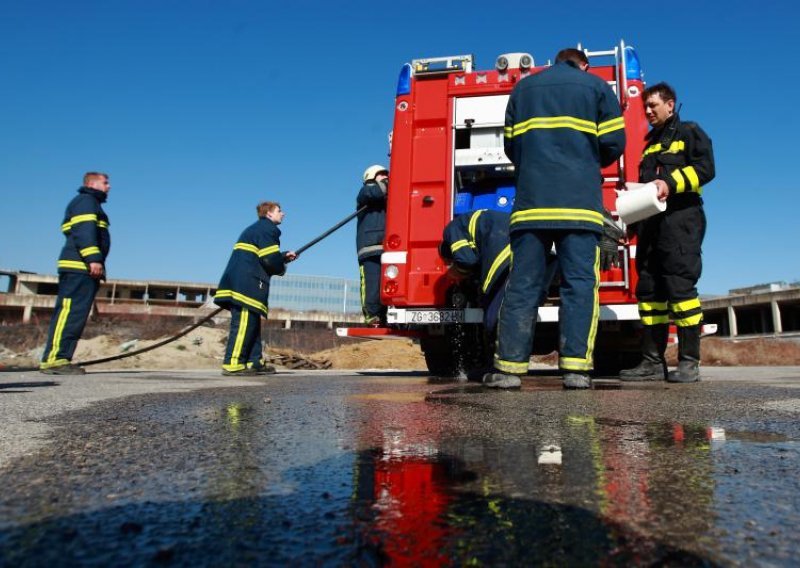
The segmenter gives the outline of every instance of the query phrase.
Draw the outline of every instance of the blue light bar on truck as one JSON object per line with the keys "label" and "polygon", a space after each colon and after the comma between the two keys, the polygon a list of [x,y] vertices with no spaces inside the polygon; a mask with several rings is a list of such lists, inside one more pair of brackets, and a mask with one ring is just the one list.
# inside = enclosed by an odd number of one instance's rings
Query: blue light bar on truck
{"label": "blue light bar on truck", "polygon": [[637,54],[632,46],[625,46],[624,53],[626,72],[626,79],[631,80],[642,80],[642,75],[641,66]]}
{"label": "blue light bar on truck", "polygon": [[411,79],[412,69],[410,64],[407,63],[403,65],[399,75],[397,87],[396,96],[400,96],[409,94],[411,90]]}

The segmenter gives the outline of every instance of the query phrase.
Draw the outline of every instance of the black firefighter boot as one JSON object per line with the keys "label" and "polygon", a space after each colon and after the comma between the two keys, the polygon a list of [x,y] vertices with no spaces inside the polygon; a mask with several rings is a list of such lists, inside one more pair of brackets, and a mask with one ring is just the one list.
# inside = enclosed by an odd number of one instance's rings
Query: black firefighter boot
{"label": "black firefighter boot", "polygon": [[645,326],[642,341],[642,361],[634,368],[620,371],[620,381],[664,381],[666,374],[666,365],[664,357],[668,336],[668,325]]}
{"label": "black firefighter boot", "polygon": [[676,370],[668,373],[667,382],[680,383],[691,383],[700,381],[699,365],[700,361],[700,347],[701,327],[698,325],[687,327],[678,327],[678,366]]}

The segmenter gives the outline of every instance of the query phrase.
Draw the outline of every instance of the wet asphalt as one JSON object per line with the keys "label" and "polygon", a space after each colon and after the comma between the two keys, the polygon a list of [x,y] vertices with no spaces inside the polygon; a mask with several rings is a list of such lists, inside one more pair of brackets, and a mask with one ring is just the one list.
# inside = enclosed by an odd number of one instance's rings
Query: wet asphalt
{"label": "wet asphalt", "polygon": [[493,392],[472,383],[447,381],[412,372],[311,373],[289,372],[270,377],[232,380],[210,372],[108,372],[54,379],[38,374],[0,373],[0,415],[4,417],[0,453],[0,566],[203,566],[300,565],[797,566],[800,553],[800,367],[704,369],[704,381],[696,385],[628,384],[599,379],[592,391],[562,391],[559,379],[544,369],[526,378],[520,391]]}

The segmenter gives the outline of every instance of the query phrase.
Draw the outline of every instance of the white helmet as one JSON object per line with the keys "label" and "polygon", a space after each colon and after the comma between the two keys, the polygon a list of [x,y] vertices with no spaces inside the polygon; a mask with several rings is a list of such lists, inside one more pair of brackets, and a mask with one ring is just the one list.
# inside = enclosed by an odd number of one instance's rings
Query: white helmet
{"label": "white helmet", "polygon": [[363,181],[366,182],[375,179],[378,174],[383,172],[388,174],[388,169],[381,165],[372,165],[365,170],[363,174]]}

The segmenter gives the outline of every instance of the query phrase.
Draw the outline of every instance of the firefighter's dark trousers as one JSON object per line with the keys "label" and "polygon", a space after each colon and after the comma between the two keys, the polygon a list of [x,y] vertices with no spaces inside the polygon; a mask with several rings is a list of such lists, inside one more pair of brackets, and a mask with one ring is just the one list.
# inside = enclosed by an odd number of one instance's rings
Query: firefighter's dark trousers
{"label": "firefighter's dark trousers", "polygon": [[230,308],[231,317],[230,330],[222,368],[227,371],[237,372],[253,365],[260,366],[262,357],[261,326],[261,313],[232,304]]}
{"label": "firefighter's dark trousers", "polygon": [[561,273],[559,321],[560,325],[559,367],[564,370],[587,371],[592,369],[592,357],[599,313],[598,289],[599,285],[599,233],[573,230],[524,230],[511,233],[512,266],[501,310],[498,331],[498,343],[494,366],[498,371],[514,374],[525,374],[528,368],[539,305],[552,276],[548,269],[548,255],[554,243]]}
{"label": "firefighter's dark trousers", "polygon": [[92,278],[89,274],[64,272],[59,275],[58,295],[54,312],[50,324],[47,341],[40,366],[43,369],[69,364],[71,360],[87,320],[99,286],[99,280]]}
{"label": "firefighter's dark trousers", "polygon": [[381,263],[379,254],[359,260],[360,283],[360,287],[362,310],[365,320],[369,323],[383,319],[386,311],[385,307],[381,305],[380,296]]}
{"label": "firefighter's dark trousers", "polygon": [[[636,264],[639,276],[636,292],[642,324],[646,326],[667,325],[671,316],[677,327],[690,327],[700,325],[702,321],[702,310],[696,286],[702,271],[701,247],[706,228],[706,219],[701,204],[673,208],[671,202],[666,212],[646,220],[639,226]],[[693,195],[697,204],[700,199]]]}

